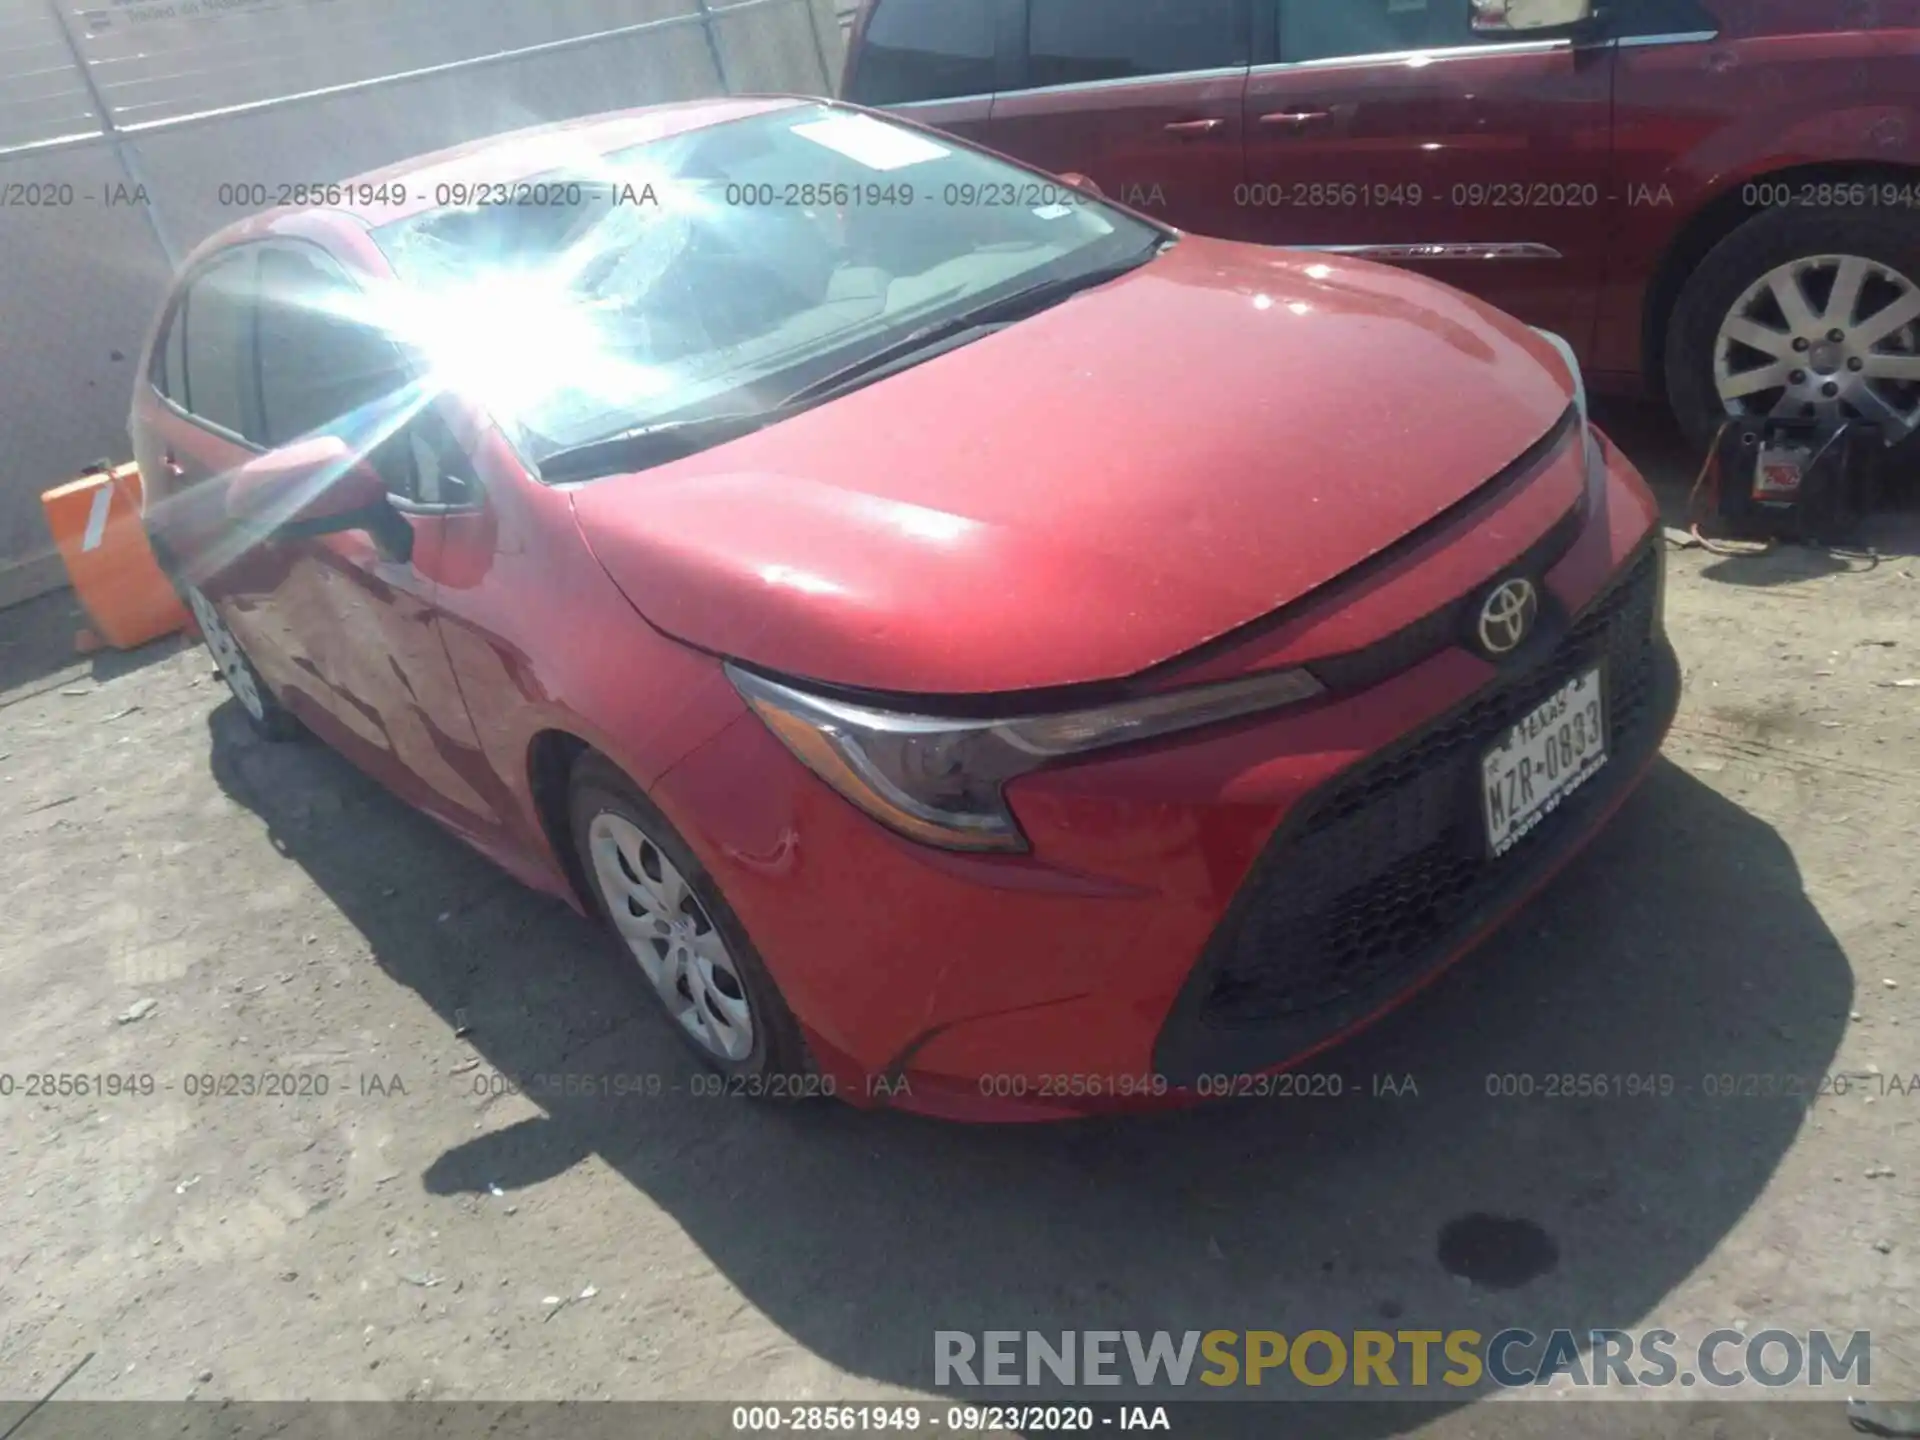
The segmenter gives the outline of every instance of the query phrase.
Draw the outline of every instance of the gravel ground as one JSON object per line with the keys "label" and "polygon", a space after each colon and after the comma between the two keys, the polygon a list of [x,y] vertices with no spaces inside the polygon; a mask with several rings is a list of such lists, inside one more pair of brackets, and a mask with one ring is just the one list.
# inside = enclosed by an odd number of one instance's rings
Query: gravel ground
{"label": "gravel ground", "polygon": [[[0,926],[5,1222],[0,1228],[0,1398],[36,1399],[89,1351],[63,1399],[856,1398],[929,1394],[935,1329],[1667,1327],[1694,1338],[1720,1326],[1872,1330],[1875,1392],[1920,1394],[1920,908],[1914,855],[1920,852],[1920,517],[1909,509],[1875,523],[1879,561],[1788,548],[1757,559],[1673,551],[1669,602],[1687,693],[1665,760],[1597,844],[1479,955],[1325,1065],[1347,1079],[1343,1099],[1250,1102],[1155,1119],[1002,1129],[961,1128],[830,1105],[781,1110],[684,1094],[692,1065],[584,920],[522,889],[319,747],[257,744],[199,649],[168,642],[131,655],[74,660],[71,602],[59,596],[0,614],[0,847],[9,881]],[[1452,1276],[1437,1253],[1447,1222],[1479,1212],[1526,1219],[1551,1239],[1542,1274],[1503,1291]],[[1312,1434],[1493,1434],[1513,1406],[1393,1411],[1316,1406]],[[1671,1074],[1670,1098],[1490,1099],[1488,1075]],[[1646,414],[1603,415],[1679,511],[1687,482],[1677,442]],[[660,1074],[662,1098],[522,1097],[535,1076],[559,1073]],[[1845,1097],[1727,1099],[1703,1093],[1715,1076],[1858,1077]],[[156,1077],[153,1094],[27,1097],[25,1076],[43,1072]],[[188,1076],[298,1076],[293,1096],[194,1095]],[[1747,1434],[1690,1406],[1658,1434]],[[1244,1407],[1220,1407],[1219,1433],[1266,1434]]]}

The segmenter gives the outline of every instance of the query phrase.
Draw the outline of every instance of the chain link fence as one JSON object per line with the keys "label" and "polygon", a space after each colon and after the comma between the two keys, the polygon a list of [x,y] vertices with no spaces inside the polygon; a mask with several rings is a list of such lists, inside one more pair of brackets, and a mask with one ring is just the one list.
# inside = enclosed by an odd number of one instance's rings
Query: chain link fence
{"label": "chain link fence", "polygon": [[0,0],[0,313],[0,423],[9,439],[0,462],[0,608],[61,585],[65,577],[42,522],[37,496],[98,458],[125,458],[135,355],[176,264],[199,241],[284,185],[334,181],[427,151],[515,128],[623,108],[732,92],[834,93],[844,53],[843,0],[491,0],[487,6],[447,6],[444,0]]}

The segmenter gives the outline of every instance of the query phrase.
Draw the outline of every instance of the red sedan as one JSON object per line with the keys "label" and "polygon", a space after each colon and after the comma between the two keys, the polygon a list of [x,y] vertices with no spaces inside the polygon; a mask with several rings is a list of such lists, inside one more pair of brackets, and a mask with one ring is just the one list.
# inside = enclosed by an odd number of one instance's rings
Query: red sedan
{"label": "red sedan", "polygon": [[830,1094],[954,1117],[1040,1117],[1222,1094],[1327,1047],[1419,988],[1547,879],[1616,808],[1655,756],[1678,699],[1653,501],[1631,464],[1592,426],[1567,344],[1429,279],[1366,262],[1192,237],[943,135],[838,104],[740,99],[655,108],[504,136],[333,187],[328,208],[274,211],[213,236],[187,263],[151,337],[131,418],[153,537],[246,714],[270,737],[313,731],[523,880],[605,918],[698,1055],[745,1094]]}

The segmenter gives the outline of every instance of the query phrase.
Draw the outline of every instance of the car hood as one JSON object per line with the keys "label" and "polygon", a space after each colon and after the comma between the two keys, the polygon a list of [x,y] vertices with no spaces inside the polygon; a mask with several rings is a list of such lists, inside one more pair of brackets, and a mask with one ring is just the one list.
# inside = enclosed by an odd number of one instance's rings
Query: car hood
{"label": "car hood", "polygon": [[585,482],[574,491],[575,514],[592,552],[653,625],[694,645],[798,678],[904,693],[986,693],[1124,678],[1218,637],[1323,585],[1469,495],[1543,438],[1569,407],[1573,382],[1552,349],[1524,325],[1461,293],[1409,273],[1365,262],[1188,237],[1145,267],[1030,319],[747,437],[660,468]]}

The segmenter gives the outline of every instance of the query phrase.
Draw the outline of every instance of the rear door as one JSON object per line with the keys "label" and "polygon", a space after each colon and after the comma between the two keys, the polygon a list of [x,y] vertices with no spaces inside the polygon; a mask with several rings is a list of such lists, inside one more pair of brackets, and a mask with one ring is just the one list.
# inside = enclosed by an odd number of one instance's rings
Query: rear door
{"label": "rear door", "polygon": [[1243,178],[1243,100],[1250,60],[1252,0],[1026,0],[1024,21],[1016,35],[1017,90],[999,95],[992,110],[991,146],[1049,171],[1085,173],[1113,199],[1199,233],[1226,234],[1232,224],[1236,190]]}
{"label": "rear door", "polygon": [[[1718,0],[1718,10],[1698,0],[1614,0],[1608,11],[1609,30],[1616,39],[1615,112],[1615,183],[1622,200],[1599,309],[1595,370],[1637,380],[1644,374],[1648,285],[1662,273],[1662,264],[1687,217],[1697,215],[1724,181],[1712,164],[1684,163],[1688,157],[1711,156],[1715,134],[1763,134],[1766,109],[1788,107],[1800,114],[1819,114],[1829,108],[1818,95],[1789,81],[1800,46],[1780,46],[1760,66],[1744,62],[1735,38],[1752,15],[1749,5]],[[1888,54],[1885,65],[1912,65]],[[1858,71],[1841,83],[1857,84]],[[1833,110],[1845,103],[1834,95]]]}
{"label": "rear door", "polygon": [[150,482],[147,524],[166,547],[185,581],[206,592],[270,688],[303,718],[324,705],[323,687],[311,658],[284,621],[302,605],[303,584],[292,555],[269,538],[229,521],[225,499],[231,475],[263,452],[252,333],[260,250],[251,244],[218,253],[188,276],[161,334],[149,393],[143,397],[139,461]]}
{"label": "rear door", "polygon": [[1614,216],[1610,170],[1613,49],[1598,30],[1530,37],[1476,34],[1471,26],[1471,0],[1260,0],[1255,37],[1257,62],[1246,87],[1247,175],[1232,234],[1267,243],[1339,248],[1409,266],[1469,290],[1532,324],[1559,331],[1585,356],[1591,348],[1607,236]]}
{"label": "rear door", "polygon": [[844,98],[861,105],[899,110],[907,117],[985,144],[994,96],[1000,82],[1000,44],[1005,0],[871,0],[855,24],[842,89]]}

